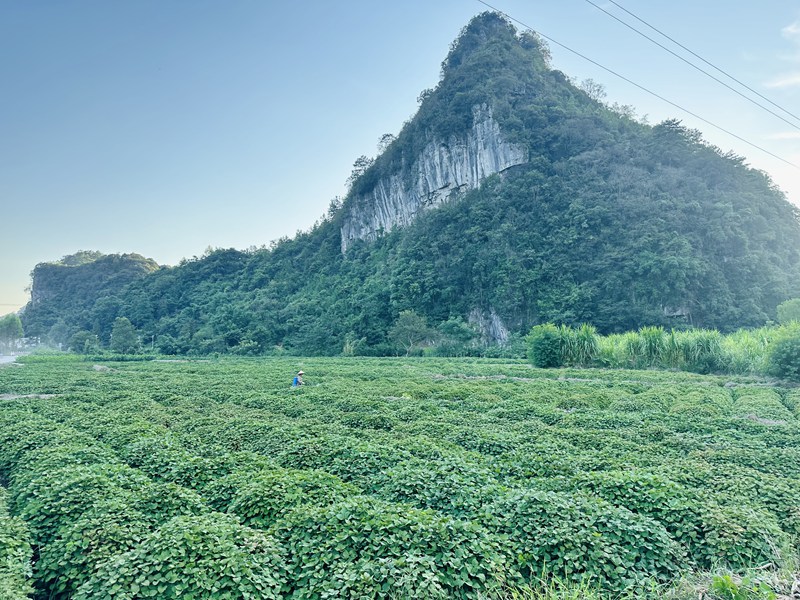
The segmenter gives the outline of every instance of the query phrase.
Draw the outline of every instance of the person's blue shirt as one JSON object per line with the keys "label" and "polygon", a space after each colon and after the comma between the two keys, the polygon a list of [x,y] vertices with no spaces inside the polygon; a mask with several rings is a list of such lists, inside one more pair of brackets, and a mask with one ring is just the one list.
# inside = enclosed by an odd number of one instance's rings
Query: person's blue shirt
{"label": "person's blue shirt", "polygon": [[293,378],[292,387],[297,387],[303,385],[302,375],[303,373],[301,372]]}

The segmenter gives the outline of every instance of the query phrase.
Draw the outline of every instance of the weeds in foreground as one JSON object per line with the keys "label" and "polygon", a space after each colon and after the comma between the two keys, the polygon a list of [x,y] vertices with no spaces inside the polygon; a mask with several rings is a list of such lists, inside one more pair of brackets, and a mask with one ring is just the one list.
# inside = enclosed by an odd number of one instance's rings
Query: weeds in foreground
{"label": "weeds in foreground", "polygon": [[602,595],[599,589],[588,581],[584,581],[576,583],[550,577],[542,576],[537,583],[526,585],[510,590],[508,600],[610,600],[609,596]]}
{"label": "weeds in foreground", "polygon": [[617,595],[604,591],[588,580],[577,582],[566,580],[543,573],[536,582],[509,589],[503,600],[649,600],[657,598],[661,600],[779,600],[792,598],[793,591],[800,588],[800,559],[794,554],[791,560],[780,568],[770,565],[761,568],[751,569],[741,574],[719,570],[712,572],[693,572],[666,586],[653,583],[649,589]]}

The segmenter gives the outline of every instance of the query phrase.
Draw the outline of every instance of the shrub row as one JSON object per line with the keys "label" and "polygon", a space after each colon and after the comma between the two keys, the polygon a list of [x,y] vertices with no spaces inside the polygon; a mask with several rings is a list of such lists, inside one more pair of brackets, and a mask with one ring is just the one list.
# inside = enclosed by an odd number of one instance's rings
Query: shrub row
{"label": "shrub row", "polygon": [[[536,578],[544,569],[574,581],[590,580],[616,592],[636,589],[690,567],[725,563],[737,570],[766,563],[781,564],[776,548],[797,531],[798,502],[793,496],[793,465],[800,461],[794,392],[753,387],[752,382],[657,372],[538,371],[525,364],[424,362],[386,365],[386,373],[369,365],[351,377],[332,361],[328,377],[347,377],[293,391],[273,385],[261,372],[272,364],[236,362],[163,366],[132,363],[76,379],[69,397],[5,402],[0,417],[0,464],[13,492],[12,509],[27,516],[41,545],[37,576],[54,598],[84,592],[98,598],[115,567],[123,589],[149,567],[147,555],[133,552],[143,545],[154,552],[168,545],[172,518],[185,530],[197,525],[220,543],[236,565],[286,563],[285,571],[268,570],[284,596],[386,597],[390,588],[407,597],[476,597],[487,594],[505,578],[513,584]],[[207,593],[205,578],[181,587],[147,588],[147,593],[191,597],[193,585]],[[259,558],[241,555],[241,542],[268,549]],[[459,554],[462,545],[486,568],[477,568]],[[359,558],[350,565],[334,556],[341,550]],[[178,574],[179,566],[169,557],[162,569]],[[50,486],[57,497],[34,500]],[[214,591],[246,597],[240,588]],[[328,547],[324,532],[333,532],[336,545]],[[87,502],[68,500],[70,494],[87,496]],[[254,588],[273,585],[253,578]],[[27,377],[42,374],[28,365]],[[126,555],[119,568],[109,565]]]}
{"label": "shrub row", "polygon": [[[196,493],[171,483],[155,483],[139,471],[119,461],[110,452],[78,432],[30,414],[6,410],[2,414],[2,462],[11,481],[11,493],[20,515],[30,527],[41,557],[36,566],[37,582],[54,598],[204,598],[212,593],[219,598],[278,598],[286,583],[281,549],[264,534],[251,530],[229,517],[212,513]],[[33,429],[40,428],[34,442],[23,436]]]}
{"label": "shrub row", "polygon": [[30,585],[32,553],[28,530],[21,520],[11,516],[8,511],[7,496],[6,490],[0,486],[0,598],[7,600],[27,600],[31,595],[33,591]]}
{"label": "shrub row", "polygon": [[[745,498],[729,489],[719,495],[710,490],[705,493],[690,489],[661,474],[635,470],[581,473],[569,479],[554,480],[548,484],[551,488],[595,495],[620,508],[625,508],[656,521],[664,526],[672,538],[680,543],[696,568],[709,569],[722,561],[731,569],[745,569],[755,564],[779,564],[782,560],[780,550],[788,541],[788,536],[781,528],[775,514],[768,509],[776,510],[785,517],[786,531],[793,531],[797,520],[790,515],[800,504],[788,495],[779,495],[783,505],[771,504],[767,507],[757,498]],[[778,485],[770,490],[782,490]]]}

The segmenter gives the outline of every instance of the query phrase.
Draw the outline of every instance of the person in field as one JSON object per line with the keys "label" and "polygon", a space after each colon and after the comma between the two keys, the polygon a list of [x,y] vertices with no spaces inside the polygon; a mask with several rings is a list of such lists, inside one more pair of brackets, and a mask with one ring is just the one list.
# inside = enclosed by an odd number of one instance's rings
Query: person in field
{"label": "person in field", "polygon": [[292,383],[292,387],[298,387],[303,385],[304,383],[302,377],[304,373],[301,369],[294,378]]}

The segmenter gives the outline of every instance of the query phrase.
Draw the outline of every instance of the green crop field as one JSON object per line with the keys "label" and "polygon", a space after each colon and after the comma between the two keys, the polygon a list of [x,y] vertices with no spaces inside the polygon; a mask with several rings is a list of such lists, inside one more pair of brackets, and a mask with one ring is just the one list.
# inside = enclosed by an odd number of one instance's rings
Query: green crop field
{"label": "green crop field", "polygon": [[[544,579],[584,587],[588,598],[663,597],[693,573],[732,575],[715,583],[746,595],[719,598],[775,598],[767,587],[747,584],[753,576],[776,582],[797,568],[800,523],[800,391],[750,377],[719,377],[660,371],[537,369],[522,361],[475,359],[266,358],[181,361],[97,362],[67,355],[28,358],[0,370],[0,594],[4,598],[92,599],[175,598],[537,598]],[[302,367],[307,385],[291,390],[291,378]]]}

